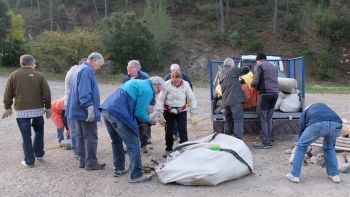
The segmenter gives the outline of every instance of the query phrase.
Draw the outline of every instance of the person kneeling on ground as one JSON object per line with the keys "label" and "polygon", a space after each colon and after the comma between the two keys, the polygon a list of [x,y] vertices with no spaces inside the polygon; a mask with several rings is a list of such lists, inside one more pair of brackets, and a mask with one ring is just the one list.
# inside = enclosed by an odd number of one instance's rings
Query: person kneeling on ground
{"label": "person kneeling on ground", "polygon": [[147,111],[148,107],[156,94],[157,94],[164,89],[164,80],[157,76],[142,80],[137,79],[128,81],[121,86],[105,100],[101,106],[103,119],[104,119],[107,129],[112,141],[112,148],[115,171],[115,176],[117,177],[127,173],[128,169],[125,166],[125,154],[123,145],[123,141],[126,144],[130,162],[130,169],[131,173],[129,182],[134,183],[150,180],[153,176],[149,175],[143,174],[140,150],[140,140],[139,138],[140,132],[138,128],[137,121],[146,123],[148,122],[153,125],[157,122],[152,118],[151,118]]}
{"label": "person kneeling on ground", "polygon": [[287,178],[291,181],[295,183],[300,182],[300,178],[302,164],[304,160],[304,156],[307,150],[307,148],[311,143],[315,142],[318,138],[323,137],[323,147],[326,170],[329,177],[334,183],[339,183],[340,179],[338,170],[338,166],[335,149],[336,138],[340,136],[341,132],[342,125],[342,121],[338,115],[330,108],[326,105],[322,103],[315,103],[306,108],[306,110],[302,113],[300,117],[299,134],[299,139],[297,143],[296,148],[293,164],[293,167],[291,172],[287,174]]}

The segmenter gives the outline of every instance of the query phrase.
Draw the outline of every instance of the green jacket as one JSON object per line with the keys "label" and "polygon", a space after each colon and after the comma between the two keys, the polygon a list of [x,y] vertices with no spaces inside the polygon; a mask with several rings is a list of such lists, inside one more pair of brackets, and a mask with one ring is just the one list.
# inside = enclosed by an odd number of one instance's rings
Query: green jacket
{"label": "green jacket", "polygon": [[23,110],[44,108],[49,109],[51,108],[51,94],[49,86],[46,79],[43,74],[31,68],[21,67],[21,68],[11,73],[7,82],[6,87],[4,94],[4,98],[3,102],[4,102],[5,109],[10,109],[13,103],[13,97],[15,100],[14,106],[15,110]]}

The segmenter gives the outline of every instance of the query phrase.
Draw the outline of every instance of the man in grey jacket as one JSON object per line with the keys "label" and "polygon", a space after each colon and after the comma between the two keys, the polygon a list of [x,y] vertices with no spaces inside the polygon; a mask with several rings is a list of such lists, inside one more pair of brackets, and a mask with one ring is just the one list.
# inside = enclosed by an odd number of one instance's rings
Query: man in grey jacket
{"label": "man in grey jacket", "polygon": [[278,70],[276,66],[266,60],[266,54],[258,52],[256,58],[257,63],[254,68],[254,79],[251,85],[259,91],[259,97],[257,105],[257,109],[258,117],[260,125],[260,129],[261,143],[253,145],[256,149],[266,149],[271,148],[273,144],[272,137],[272,118],[274,110],[274,107],[278,98],[279,89],[278,78]]}
{"label": "man in grey jacket", "polygon": [[[243,113],[243,108],[242,104],[246,101],[241,86],[239,78],[241,76],[248,73],[250,71],[249,67],[243,67],[241,68],[235,67],[234,60],[231,58],[225,58],[222,73],[219,79],[219,82],[221,86],[222,92],[222,100],[223,106],[225,110],[225,118],[226,120],[224,126],[224,133],[229,135],[233,135],[239,139],[243,139],[243,130],[244,126]],[[234,128],[232,128],[232,120],[234,120]]]}

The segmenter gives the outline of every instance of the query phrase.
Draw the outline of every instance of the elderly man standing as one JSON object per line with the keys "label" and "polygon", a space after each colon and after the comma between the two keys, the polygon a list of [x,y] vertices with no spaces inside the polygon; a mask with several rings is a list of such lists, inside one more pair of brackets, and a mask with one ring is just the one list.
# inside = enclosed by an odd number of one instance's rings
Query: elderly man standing
{"label": "elderly man standing", "polygon": [[260,129],[261,143],[255,144],[253,148],[260,149],[267,149],[271,148],[273,144],[272,135],[272,118],[274,111],[274,107],[277,101],[279,92],[278,75],[278,70],[276,66],[269,62],[268,62],[265,54],[258,52],[256,58],[257,63],[254,68],[254,77],[251,85],[259,91],[259,97],[257,105],[257,109],[258,117],[260,125]]}
{"label": "elderly man standing", "polygon": [[104,57],[99,53],[94,52],[89,55],[87,60],[78,67],[71,77],[71,87],[67,105],[69,118],[72,119],[77,120],[78,127],[77,142],[77,152],[80,162],[79,167],[88,170],[99,170],[104,168],[105,164],[99,164],[96,155],[98,138],[97,131],[97,122],[101,120],[101,115],[99,110],[100,100],[99,90],[95,75],[95,73],[104,63]]}
{"label": "elderly man standing", "polygon": [[[249,72],[250,71],[249,67],[244,67],[240,68],[236,67],[233,58],[225,58],[222,73],[219,79],[220,84],[222,89],[222,103],[225,110],[225,114],[224,133],[229,135],[233,135],[239,139],[243,139],[244,120],[243,119],[243,107],[242,105],[245,101],[245,99],[239,78],[241,76]],[[234,128],[232,128],[232,120],[234,120]]]}
{"label": "elderly man standing", "polygon": [[130,162],[130,168],[131,172],[130,177],[130,182],[135,183],[150,180],[153,176],[143,174],[142,167],[139,138],[140,132],[137,126],[137,121],[144,122],[148,122],[151,124],[155,124],[155,120],[147,113],[147,109],[150,103],[158,93],[164,89],[164,80],[161,78],[156,76],[146,80],[131,80],[126,82],[107,98],[101,106],[103,118],[112,141],[113,158],[115,170],[114,176],[118,177],[129,172],[125,167],[125,156],[123,142],[126,144]]}
{"label": "elderly man standing", "polygon": [[[139,61],[137,60],[131,60],[128,62],[127,69],[127,75],[123,80],[123,84],[131,79],[149,79],[149,75],[141,70],[141,65]],[[139,129],[141,133],[140,134],[141,148],[144,153],[148,153],[147,144],[148,142],[151,143],[150,141],[151,133],[151,125],[147,124],[142,123],[144,122],[139,122]],[[150,104],[150,105],[149,109],[153,109],[155,104],[155,102],[154,98]]]}
{"label": "elderly man standing", "polygon": [[[43,116],[46,112],[46,118],[51,118],[51,95],[49,86],[45,77],[42,73],[35,71],[36,61],[34,57],[30,55],[22,55],[20,58],[20,62],[21,68],[11,73],[7,82],[4,94],[4,99],[3,99],[6,111],[2,116],[3,119],[11,116],[12,112],[13,97],[15,101],[14,105],[16,120],[22,136],[23,143],[24,159],[21,163],[22,166],[29,167],[33,167],[35,162],[36,157],[38,161],[42,159],[45,153],[44,148],[44,121]],[[31,127],[33,127],[35,134],[33,144],[31,137]]]}

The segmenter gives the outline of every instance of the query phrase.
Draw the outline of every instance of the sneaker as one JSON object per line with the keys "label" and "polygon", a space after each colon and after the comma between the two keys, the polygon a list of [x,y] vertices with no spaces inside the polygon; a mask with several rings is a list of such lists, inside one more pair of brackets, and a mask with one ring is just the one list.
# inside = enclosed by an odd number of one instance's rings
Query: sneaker
{"label": "sneaker", "polygon": [[123,169],[125,170],[119,170],[115,171],[114,176],[115,177],[119,177],[127,173],[128,173],[128,169]]}
{"label": "sneaker", "polygon": [[147,140],[147,144],[152,144],[151,139],[152,138],[148,138]]}
{"label": "sneaker", "polygon": [[300,178],[298,177],[293,176],[291,173],[289,173],[286,175],[289,180],[294,183],[299,183],[300,182]]}
{"label": "sneaker", "polygon": [[79,163],[79,168],[85,168],[85,163]]}
{"label": "sneaker", "polygon": [[89,171],[92,170],[100,170],[104,169],[105,165],[104,163],[102,164],[97,163],[95,166],[85,166],[85,169]]}
{"label": "sneaker", "polygon": [[330,179],[335,183],[340,183],[340,179],[339,175],[334,175],[336,176],[329,176]]}
{"label": "sneaker", "polygon": [[272,147],[272,145],[267,145],[260,143],[259,144],[255,144],[252,146],[256,149],[268,149]]}
{"label": "sneaker", "polygon": [[163,158],[167,158],[171,153],[173,151],[165,151],[164,155],[163,153]]}
{"label": "sneaker", "polygon": [[71,148],[71,144],[68,140],[67,142],[63,144],[64,149],[66,150],[70,150]]}
{"label": "sneaker", "polygon": [[148,148],[145,146],[141,148],[142,152],[146,154],[147,152],[148,154]]}
{"label": "sneaker", "polygon": [[28,168],[34,167],[34,164],[30,165],[27,165],[25,161],[21,161],[21,165],[24,167],[30,167]]}
{"label": "sneaker", "polygon": [[152,179],[152,176],[149,174],[144,174],[140,177],[135,179],[130,179],[129,182],[132,183],[138,183],[148,181]]}
{"label": "sneaker", "polygon": [[61,142],[59,142],[59,147],[64,147],[64,145],[63,141]]}
{"label": "sneaker", "polygon": [[43,157],[36,157],[37,160],[42,161],[43,159]]}
{"label": "sneaker", "polygon": [[79,156],[75,154],[73,154],[73,158],[77,160],[79,160]]}

